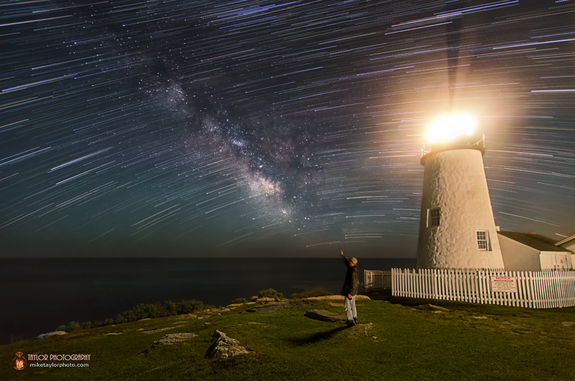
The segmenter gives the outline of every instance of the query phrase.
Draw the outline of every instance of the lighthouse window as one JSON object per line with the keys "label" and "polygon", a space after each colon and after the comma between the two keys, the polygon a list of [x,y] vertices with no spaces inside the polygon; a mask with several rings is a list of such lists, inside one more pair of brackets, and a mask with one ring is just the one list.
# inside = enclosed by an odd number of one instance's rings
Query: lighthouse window
{"label": "lighthouse window", "polygon": [[429,211],[428,218],[428,227],[431,226],[439,226],[440,224],[440,209],[438,208],[434,209],[430,209]]}
{"label": "lighthouse window", "polygon": [[481,250],[489,250],[489,246],[488,233],[487,231],[477,231],[477,237],[478,249]]}

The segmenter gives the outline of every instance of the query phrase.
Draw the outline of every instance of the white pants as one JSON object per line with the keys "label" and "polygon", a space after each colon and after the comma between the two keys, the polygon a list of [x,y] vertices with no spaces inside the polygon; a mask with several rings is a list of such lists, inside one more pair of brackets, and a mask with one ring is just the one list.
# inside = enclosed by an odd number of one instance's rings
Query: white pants
{"label": "white pants", "polygon": [[345,303],[344,303],[347,319],[347,321],[351,321],[355,319],[357,319],[357,313],[355,301],[356,300],[356,296],[352,296],[350,300],[346,295],[345,299]]}

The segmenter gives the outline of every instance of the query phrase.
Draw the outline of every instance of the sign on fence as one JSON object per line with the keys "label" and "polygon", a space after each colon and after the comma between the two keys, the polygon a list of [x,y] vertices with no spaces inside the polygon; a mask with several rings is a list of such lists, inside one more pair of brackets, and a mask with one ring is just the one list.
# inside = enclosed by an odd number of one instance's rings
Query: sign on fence
{"label": "sign on fence", "polygon": [[499,276],[491,276],[491,282],[492,292],[496,292],[517,293],[517,277]]}

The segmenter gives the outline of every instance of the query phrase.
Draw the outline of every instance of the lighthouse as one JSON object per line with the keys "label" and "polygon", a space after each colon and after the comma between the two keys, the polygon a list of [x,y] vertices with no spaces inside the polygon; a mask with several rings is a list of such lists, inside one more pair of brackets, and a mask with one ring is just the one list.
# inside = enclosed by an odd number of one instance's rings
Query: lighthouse
{"label": "lighthouse", "polygon": [[421,163],[424,167],[424,174],[418,247],[417,267],[431,269],[503,269],[504,266],[488,190],[482,157],[485,153],[485,140],[483,135],[477,134],[474,118],[464,115],[452,115],[429,126],[427,142],[422,147]]}

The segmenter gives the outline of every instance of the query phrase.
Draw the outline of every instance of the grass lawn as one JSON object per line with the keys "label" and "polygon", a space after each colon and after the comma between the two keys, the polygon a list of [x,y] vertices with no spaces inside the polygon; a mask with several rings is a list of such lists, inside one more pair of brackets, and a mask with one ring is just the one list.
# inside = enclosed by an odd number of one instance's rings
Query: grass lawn
{"label": "grass lawn", "polygon": [[[23,341],[0,347],[0,380],[322,380],[575,380],[575,308],[540,310],[510,307],[434,301],[414,301],[390,299],[358,301],[359,327],[345,328],[343,324],[318,321],[303,316],[308,309],[322,309],[343,314],[343,302],[334,301],[265,313],[246,312],[251,306],[238,307],[227,312],[215,310],[199,313],[197,317],[181,315],[76,331],[65,335],[39,340]],[[91,354],[88,368],[33,368],[29,366],[19,372],[12,367],[12,360],[18,351],[28,354]],[[213,363],[204,356],[212,341],[212,333],[217,329],[236,339],[253,353]],[[165,347],[152,348],[153,342],[166,334],[190,332],[199,335],[189,341]],[[46,361],[58,364],[73,361]]]}

